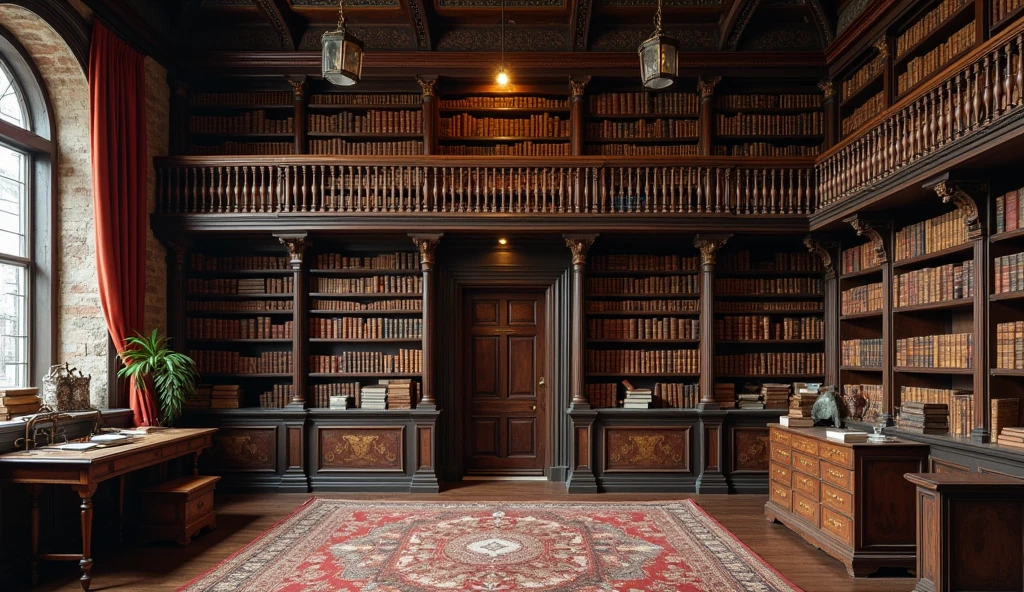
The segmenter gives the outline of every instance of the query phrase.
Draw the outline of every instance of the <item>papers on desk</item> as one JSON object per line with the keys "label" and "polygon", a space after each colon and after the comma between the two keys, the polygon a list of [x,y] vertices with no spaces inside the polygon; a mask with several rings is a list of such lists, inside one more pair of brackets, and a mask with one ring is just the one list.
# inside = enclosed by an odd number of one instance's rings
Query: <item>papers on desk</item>
{"label": "papers on desk", "polygon": [[91,442],[71,442],[73,443],[60,444],[47,447],[48,448],[54,448],[59,450],[78,451],[84,451],[98,446],[98,444]]}
{"label": "papers on desk", "polygon": [[103,434],[95,435],[90,438],[90,442],[97,443],[109,443],[116,442],[128,439],[128,435],[124,435],[123,433],[117,433],[113,434]]}
{"label": "papers on desk", "polygon": [[143,436],[149,433],[149,431],[145,429],[121,429],[118,433],[123,435],[130,436]]}

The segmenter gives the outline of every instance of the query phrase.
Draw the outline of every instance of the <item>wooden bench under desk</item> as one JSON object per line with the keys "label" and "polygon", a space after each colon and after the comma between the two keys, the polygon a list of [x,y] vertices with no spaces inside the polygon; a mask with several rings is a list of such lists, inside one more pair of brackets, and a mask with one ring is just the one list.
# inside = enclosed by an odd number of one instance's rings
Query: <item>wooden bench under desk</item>
{"label": "wooden bench under desk", "polygon": [[907,474],[905,478],[916,486],[918,554],[916,592],[951,592],[959,590],[989,591],[1024,590],[1024,480],[996,475],[927,473],[923,474]]}
{"label": "wooden bench under desk", "polygon": [[914,511],[915,505],[914,488],[902,478],[905,473],[927,470],[929,446],[907,441],[880,443],[848,444],[826,439],[825,428],[790,428],[770,425],[770,465],[769,500],[764,508],[767,520],[781,522],[810,543],[842,562],[851,576],[866,576],[883,567],[914,569],[916,560],[916,545]]}
{"label": "wooden bench under desk", "polygon": [[[129,444],[81,451],[65,451],[46,448],[15,452],[0,455],[0,481],[27,484],[32,498],[31,514],[32,584],[38,584],[38,562],[49,560],[78,561],[82,572],[80,581],[84,591],[90,588],[93,562],[91,555],[92,499],[99,483],[136,470],[156,465],[188,455],[194,455],[194,472],[197,472],[199,453],[211,445],[215,428],[193,429],[174,428],[148,434]],[[81,503],[82,554],[48,554],[39,552],[39,507],[38,498],[43,485],[68,485],[80,495]]]}

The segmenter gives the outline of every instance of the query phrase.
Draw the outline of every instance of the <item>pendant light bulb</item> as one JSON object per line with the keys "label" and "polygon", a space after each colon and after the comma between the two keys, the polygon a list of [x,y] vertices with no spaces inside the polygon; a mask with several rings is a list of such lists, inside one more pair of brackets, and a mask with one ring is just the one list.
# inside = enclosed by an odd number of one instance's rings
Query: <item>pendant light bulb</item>
{"label": "pendant light bulb", "polygon": [[495,80],[496,80],[497,85],[504,87],[509,83],[509,77],[505,66],[504,55],[504,28],[505,24],[504,7],[504,0],[501,0],[501,11],[500,46],[501,64]]}
{"label": "pendant light bulb", "polygon": [[508,75],[504,68],[499,70],[499,71],[496,77],[496,83],[501,86],[507,85],[509,81]]}

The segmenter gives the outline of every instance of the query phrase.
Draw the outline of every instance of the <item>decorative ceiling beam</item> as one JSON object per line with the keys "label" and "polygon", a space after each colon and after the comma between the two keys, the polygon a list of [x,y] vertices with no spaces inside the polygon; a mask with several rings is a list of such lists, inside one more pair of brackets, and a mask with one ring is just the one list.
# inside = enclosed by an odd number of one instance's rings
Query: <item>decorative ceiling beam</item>
{"label": "decorative ceiling beam", "polygon": [[401,0],[404,9],[409,16],[410,24],[414,34],[417,48],[421,51],[429,51],[433,49],[433,43],[430,28],[431,14],[428,14],[429,7],[425,6],[422,0]]}
{"label": "decorative ceiling beam", "polygon": [[821,39],[823,48],[828,46],[832,42],[833,38],[832,26],[822,5],[820,0],[807,0],[808,9],[811,13],[812,19]]}
{"label": "decorative ceiling beam", "polygon": [[724,49],[735,50],[743,31],[751,19],[759,4],[760,0],[735,0],[730,6],[728,11],[723,17],[720,33],[719,48]]}
{"label": "decorative ceiling beam", "polygon": [[587,50],[589,38],[589,34],[593,10],[593,0],[578,0],[575,4],[575,8],[570,15],[570,36],[571,50],[579,52]]}
{"label": "decorative ceiling beam", "polygon": [[253,0],[253,2],[263,16],[274,29],[283,50],[294,50],[298,47],[296,41],[301,38],[292,19],[293,14],[288,7],[286,0]]}

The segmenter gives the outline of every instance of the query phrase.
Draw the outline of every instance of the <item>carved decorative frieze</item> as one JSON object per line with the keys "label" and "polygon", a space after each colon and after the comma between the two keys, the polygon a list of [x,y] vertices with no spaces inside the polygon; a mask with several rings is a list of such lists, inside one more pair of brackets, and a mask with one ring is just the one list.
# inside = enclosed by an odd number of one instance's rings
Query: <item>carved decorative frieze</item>
{"label": "carved decorative frieze", "polygon": [[983,236],[983,225],[981,221],[977,203],[987,195],[988,189],[987,183],[974,181],[966,181],[944,180],[935,185],[934,189],[944,203],[953,203],[964,215],[964,221],[967,227],[969,240],[977,240]]}
{"label": "carved decorative frieze", "polygon": [[731,430],[733,442],[731,447],[733,452],[733,471],[766,472],[769,468],[769,430],[762,428],[734,428]]}
{"label": "carved decorative frieze", "polygon": [[587,35],[590,22],[590,13],[592,0],[579,0],[575,3],[574,28],[573,45],[572,49],[575,51],[586,51],[587,47]]}
{"label": "carved decorative frieze", "polygon": [[834,279],[836,274],[832,257],[832,253],[839,247],[838,242],[817,240],[810,236],[806,236],[802,243],[807,247],[809,251],[818,255],[822,261],[826,279]]}
{"label": "carved decorative frieze", "polygon": [[604,468],[605,472],[622,471],[639,471],[672,472],[687,470],[689,463],[688,445],[689,437],[689,428],[653,428],[607,427],[605,431],[605,451]]}
{"label": "carved decorative frieze", "polygon": [[[650,36],[652,28],[648,25],[643,26],[631,27],[600,28],[593,27],[590,36],[591,40],[589,50],[598,51],[627,51],[634,52],[642,42]],[[667,27],[665,30],[667,34],[677,39],[681,50],[717,50],[717,28],[711,28],[704,26],[691,26],[689,27]]]}
{"label": "carved decorative frieze", "polygon": [[701,264],[715,265],[717,252],[728,242],[732,235],[697,235],[694,239],[694,246],[700,250],[701,254]]}
{"label": "carved decorative frieze", "polygon": [[211,453],[211,463],[217,471],[275,471],[276,467],[277,436],[275,427],[264,427],[242,428],[222,427],[213,437]]}
{"label": "carved decorative frieze", "polygon": [[400,472],[404,470],[404,427],[396,427],[364,428],[360,427],[320,428],[319,468],[332,470],[373,471]]}
{"label": "carved decorative frieze", "polygon": [[872,245],[875,253],[875,265],[885,264],[888,260],[883,233],[888,234],[892,227],[891,222],[878,220],[865,220],[856,215],[843,220],[844,222],[849,223],[856,232],[858,236],[863,236],[868,238]]}
{"label": "carved decorative frieze", "polygon": [[[567,31],[563,28],[549,27],[515,27],[505,28],[505,50],[520,52],[564,51],[568,49]],[[462,27],[449,30],[442,34],[437,45],[438,51],[498,51],[501,46],[502,33],[500,27]]]}

